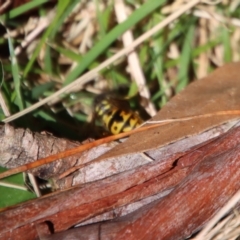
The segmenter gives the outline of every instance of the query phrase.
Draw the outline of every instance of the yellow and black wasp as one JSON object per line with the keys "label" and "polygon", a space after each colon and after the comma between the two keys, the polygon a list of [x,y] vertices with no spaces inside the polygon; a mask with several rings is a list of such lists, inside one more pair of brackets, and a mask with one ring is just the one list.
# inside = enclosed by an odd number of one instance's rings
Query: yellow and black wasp
{"label": "yellow and black wasp", "polygon": [[114,98],[110,96],[106,96],[100,95],[95,100],[94,109],[95,113],[95,117],[102,122],[103,127],[110,133],[113,134],[117,134],[122,132],[126,132],[132,130],[137,127],[140,126],[143,121],[137,112],[135,112],[130,108],[129,104],[126,100],[122,100]]}

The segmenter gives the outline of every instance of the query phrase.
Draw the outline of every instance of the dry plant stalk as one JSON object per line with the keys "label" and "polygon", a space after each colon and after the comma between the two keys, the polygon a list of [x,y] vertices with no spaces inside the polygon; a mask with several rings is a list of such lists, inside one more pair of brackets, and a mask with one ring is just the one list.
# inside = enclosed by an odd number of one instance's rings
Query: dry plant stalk
{"label": "dry plant stalk", "polygon": [[223,217],[227,214],[233,209],[240,200],[240,189],[228,202],[208,223],[204,228],[193,240],[211,240],[232,239],[238,239],[236,238],[240,236],[240,216],[238,211],[236,210],[234,211],[226,217]]}
{"label": "dry plant stalk", "polygon": [[150,30],[141,36],[137,39],[130,45],[121,50],[113,56],[102,63],[98,66],[92,70],[83,75],[82,76],[63,88],[59,90],[53,94],[51,96],[44,99],[28,108],[24,109],[24,110],[9,117],[3,120],[1,120],[5,123],[7,123],[24,115],[45,104],[52,101],[56,98],[58,98],[61,94],[70,92],[73,88],[83,85],[91,80],[97,76],[98,72],[99,72],[108,66],[121,57],[130,52],[136,47],[151,36],[163,28],[183,14],[196,5],[201,1],[199,0],[193,0],[188,2],[188,3],[184,5],[178,10],[169,16]]}

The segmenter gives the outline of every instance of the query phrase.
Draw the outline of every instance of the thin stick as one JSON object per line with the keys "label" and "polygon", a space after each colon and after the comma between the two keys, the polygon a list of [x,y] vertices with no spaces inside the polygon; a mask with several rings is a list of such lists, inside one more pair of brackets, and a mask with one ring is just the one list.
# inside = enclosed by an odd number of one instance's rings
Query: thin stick
{"label": "thin stick", "polygon": [[16,47],[14,52],[16,56],[20,54],[23,48],[24,48],[28,45],[40,34],[41,34],[44,29],[48,27],[54,16],[52,12],[49,12],[52,14],[47,14],[50,16],[46,17],[41,17],[38,23],[38,26],[30,33],[29,33],[21,43],[20,46],[18,46]]}
{"label": "thin stick", "polygon": [[[155,124],[152,126],[157,127],[168,124],[169,123],[175,122],[179,122],[186,121],[203,117],[209,117],[213,116],[213,114],[204,114],[202,115],[201,115],[189,117],[178,119],[171,119],[155,121],[148,121],[144,123],[139,127],[144,126],[145,126],[147,124]],[[85,167],[91,164],[105,160],[103,159],[99,159],[101,160],[95,159],[91,161],[77,166],[75,166],[69,169],[58,177],[60,179],[61,179],[76,171]],[[224,111],[216,112],[214,115],[226,115],[226,112],[230,112],[235,115],[235,114],[239,115],[240,114],[240,110],[236,110],[232,111]],[[137,128],[140,129],[142,128]],[[144,128],[146,127],[142,127]]]}
{"label": "thin stick", "polygon": [[169,16],[167,17],[161,22],[144,34],[135,40],[132,44],[127,47],[126,47],[120,51],[110,58],[105,61],[101,64],[92,70],[83,75],[79,78],[65,87],[56,92],[50,96],[37,103],[36,103],[28,108],[27,108],[22,111],[2,120],[2,122],[6,123],[14,120],[26,114],[47,103],[51,101],[62,94],[67,92],[74,88],[79,86],[88,82],[96,76],[98,72],[99,72],[103,69],[108,66],[121,57],[127,54],[140,44],[151,36],[158,32],[159,30],[163,28],[193,7],[198,4],[202,0],[191,0],[181,8]]}
{"label": "thin stick", "polygon": [[97,140],[93,142],[87,143],[83,145],[78,146],[78,147],[67,150],[35,161],[15,168],[6,171],[2,173],[0,173],[0,179],[19,173],[25,171],[50,163],[62,158],[68,157],[73,155],[87,150],[105,143],[111,142],[111,141],[126,137],[132,134],[137,132],[141,132],[151,128],[154,128],[159,126],[159,124],[155,124],[157,125],[144,126],[146,127],[135,129],[133,130],[128,132],[122,133]]}
{"label": "thin stick", "polygon": [[190,120],[201,118],[203,118],[215,116],[233,115],[238,115],[240,114],[240,110],[231,110],[227,111],[219,111],[214,113],[200,114],[202,115],[191,116],[183,118],[173,119],[160,120],[152,121],[152,120],[144,122],[141,126],[145,125],[146,124],[150,124],[165,123],[178,122]]}
{"label": "thin stick", "polygon": [[[240,117],[240,110],[232,110],[228,111],[221,111],[213,113],[206,114],[195,116],[177,119],[170,119],[158,121],[147,121],[149,122],[144,123],[144,125],[148,123],[153,123],[155,122],[155,124],[142,127],[133,130],[128,132],[122,133],[104,138],[97,140],[93,142],[78,146],[78,147],[61,152],[47,157],[42,159],[36,160],[35,162],[29,163],[13,169],[8,170],[2,173],[0,173],[0,179],[18,173],[32,169],[55,161],[62,158],[68,157],[100,145],[104,143],[107,143],[112,141],[115,140],[126,137],[135,133],[145,131],[149,129],[154,128],[174,122],[179,122],[186,121],[199,118],[204,118],[219,115],[223,116],[226,115],[239,115]],[[91,163],[95,162],[94,160],[90,162],[82,165],[83,166],[89,165]]]}
{"label": "thin stick", "polygon": [[10,6],[12,1],[10,0],[8,0],[0,6],[0,14],[2,14],[3,13],[5,9],[8,9],[6,8]]}
{"label": "thin stick", "polygon": [[[140,96],[146,99],[147,99],[147,104],[145,108],[148,114],[152,117],[156,114],[156,110],[152,102],[150,102],[150,94],[149,90],[146,85],[146,81],[140,62],[139,57],[137,54],[136,50],[135,50],[130,53],[127,56],[130,73],[133,82],[134,80],[136,84],[137,85]],[[123,0],[116,0],[114,5],[115,9],[115,13],[118,21],[120,23],[126,20],[127,18],[126,8],[125,4]],[[122,36],[123,45],[126,47],[132,44],[134,40],[133,34],[131,29],[127,30]]]}
{"label": "thin stick", "polygon": [[27,191],[29,190],[24,186],[17,184],[10,183],[2,181],[0,181],[0,186],[9,187],[10,188],[22,190]]}

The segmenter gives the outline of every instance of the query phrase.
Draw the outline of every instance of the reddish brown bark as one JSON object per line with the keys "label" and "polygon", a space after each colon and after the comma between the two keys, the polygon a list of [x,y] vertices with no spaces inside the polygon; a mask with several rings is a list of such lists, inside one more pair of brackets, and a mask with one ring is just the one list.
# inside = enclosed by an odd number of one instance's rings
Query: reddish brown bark
{"label": "reddish brown bark", "polygon": [[193,171],[176,189],[139,219],[130,224],[117,235],[115,239],[180,239],[188,236],[197,230],[219,210],[240,187],[240,146],[237,146],[220,155],[211,155],[207,157],[195,167]]}
{"label": "reddish brown bark", "polygon": [[[155,163],[151,165],[141,167],[137,170],[133,170],[119,175],[110,177],[106,179],[88,184],[83,187],[78,187],[46,197],[24,203],[19,206],[15,206],[0,213],[0,225],[6,226],[0,230],[0,234],[2,234],[10,229],[13,235],[16,229],[16,236],[24,235],[33,228],[34,224],[46,221],[50,221],[54,226],[54,230],[58,231],[66,229],[77,223],[97,214],[108,210],[114,207],[121,206],[140,199],[150,195],[155,194],[158,190],[173,186],[186,174],[186,170],[181,170],[181,172],[174,174],[175,178],[167,176],[163,182],[164,184],[159,185],[158,179],[153,179],[157,176],[171,167],[172,162],[175,160],[176,156],[168,161],[161,163]],[[142,187],[146,187],[146,191],[138,191]],[[4,239],[5,235],[0,235],[0,239]],[[149,183],[143,183],[153,178]],[[155,184],[157,188],[153,188]],[[135,186],[135,189],[130,189]]]}
{"label": "reddish brown bark", "polygon": [[[170,194],[153,205],[150,209],[144,208],[127,218],[128,222],[120,222],[111,223],[112,227],[108,227],[108,223],[99,225],[101,230],[97,235],[104,239],[180,239],[187,236],[195,231],[205,223],[240,187],[239,179],[240,175],[240,127],[238,127],[211,142],[192,151],[183,157],[184,153],[180,153],[162,162],[157,162],[102,180],[85,185],[81,188],[77,187],[66,191],[13,207],[0,213],[0,225],[4,227],[0,229],[0,240],[12,234],[17,240],[16,236],[24,236],[28,233],[32,234],[30,239],[38,234],[36,228],[37,224],[45,222],[51,223],[55,231],[64,230],[77,223],[96,215],[160,192],[169,187],[178,186]],[[86,237],[92,227],[82,227]],[[177,158],[179,163],[171,170],[172,165]],[[114,224],[114,232],[111,230]]]}
{"label": "reddish brown bark", "polygon": [[[195,166],[190,174],[166,197],[128,216],[113,222],[100,223],[76,229],[50,236],[47,238],[48,240],[63,239],[66,237],[73,239],[103,239],[164,239],[169,240],[184,239],[194,233],[216,213],[235,193],[240,187],[240,147],[239,143],[240,139],[240,131],[239,128],[196,151],[195,154],[203,155],[202,160]],[[186,158],[193,153],[186,154]]]}
{"label": "reddish brown bark", "polygon": [[[78,146],[76,145],[78,144],[66,139],[57,138],[51,135],[44,133],[36,133],[32,132],[28,129],[16,129],[8,124],[4,124],[6,125],[0,127],[0,143],[1,147],[0,156],[0,166],[3,166],[7,168],[12,168],[32,162],[45,157],[59,152],[68,149]],[[32,170],[34,174],[42,178],[46,178],[47,179],[56,175],[75,165],[79,158],[79,155],[75,155],[63,159],[59,159],[58,162],[54,162]]]}

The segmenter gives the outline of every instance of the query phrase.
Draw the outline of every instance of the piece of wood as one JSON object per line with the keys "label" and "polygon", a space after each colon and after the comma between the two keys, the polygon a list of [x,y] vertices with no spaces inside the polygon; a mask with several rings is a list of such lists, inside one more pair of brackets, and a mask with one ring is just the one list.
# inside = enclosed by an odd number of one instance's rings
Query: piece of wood
{"label": "piece of wood", "polygon": [[[5,126],[0,126],[0,143],[1,147],[0,154],[0,166],[8,168],[14,168],[24,164],[31,163],[37,159],[42,158],[67,149],[70,149],[77,146],[77,143],[71,141],[66,139],[57,138],[49,134],[43,133],[36,133],[32,132],[28,129],[16,129],[8,124],[3,125]],[[62,159],[56,164],[52,163],[47,166],[43,166],[40,168],[32,170],[34,174],[42,178],[49,178],[64,171],[70,167],[75,165],[79,157],[77,154],[68,158]]]}
{"label": "piece of wood", "polygon": [[[151,189],[148,185],[154,184],[158,186],[158,189],[163,188],[170,187],[176,184],[177,178],[165,181],[168,184],[159,185],[158,179],[153,179],[165,172],[166,172],[171,168],[172,164],[182,153],[180,155],[176,155],[164,162],[155,162],[152,164],[143,166],[138,169],[133,170],[95,182],[82,186],[78,186],[71,189],[27,202],[8,209],[3,209],[0,213],[0,225],[5,226],[0,229],[0,239],[4,239],[10,228],[12,236],[18,235],[20,236],[24,235],[33,228],[34,225],[45,221],[50,221],[54,226],[55,231],[58,231],[66,229],[90,217],[110,209],[114,207],[121,206],[140,199],[155,193],[158,191],[156,188],[142,193],[139,189],[144,186],[144,182],[148,181],[153,178],[152,182],[148,182],[145,186]],[[181,179],[187,173],[183,169],[182,175],[177,173]],[[135,185],[135,189],[130,189],[134,187]],[[119,199],[124,199],[120,201]]]}
{"label": "piece of wood", "polygon": [[[51,222],[55,231],[59,231],[64,230],[84,220],[119,206],[125,205],[151,195],[156,194],[168,188],[178,185],[178,187],[167,196],[158,202],[156,206],[143,214],[137,220],[133,218],[129,220],[130,222],[121,233],[117,233],[117,237],[125,236],[125,239],[133,239],[141,237],[162,236],[161,239],[177,239],[176,236],[185,236],[195,231],[203,224],[229,199],[240,186],[239,178],[240,174],[239,166],[240,164],[240,127],[237,127],[211,142],[198,148],[190,150],[188,154],[180,153],[173,155],[171,158],[145,165],[133,170],[95,182],[86,185],[82,187],[76,187],[72,189],[35,200],[5,210],[0,213],[0,225],[5,227],[0,229],[0,239],[3,239],[10,234],[13,236],[24,236],[29,232],[37,234],[35,225],[44,222]],[[166,227],[166,225],[170,226],[166,232],[161,226]],[[189,161],[188,155],[192,160],[191,165]]]}
{"label": "piece of wood", "polygon": [[[234,137],[230,138],[225,138],[224,145],[227,150],[218,154],[210,152],[217,148],[217,144],[210,149],[207,145],[208,150],[202,161],[193,169],[192,173],[187,176],[177,188],[139,219],[129,224],[122,230],[118,233],[115,239],[163,239],[161,240],[182,239],[188,237],[194,232],[198,230],[233,196],[240,187],[240,129],[238,128]],[[236,145],[229,149],[230,144]]]}
{"label": "piece of wood", "polygon": [[91,239],[93,240],[104,239],[108,240],[113,239],[147,239],[176,240],[185,239],[198,230],[235,194],[240,187],[240,126],[223,136],[193,152],[184,157],[194,157],[196,164],[189,175],[168,195],[164,198],[150,204],[129,215],[116,220],[112,221],[85,226],[52,235],[46,238],[47,240],[64,239],[70,238],[72,240],[78,239],[80,240]]}

